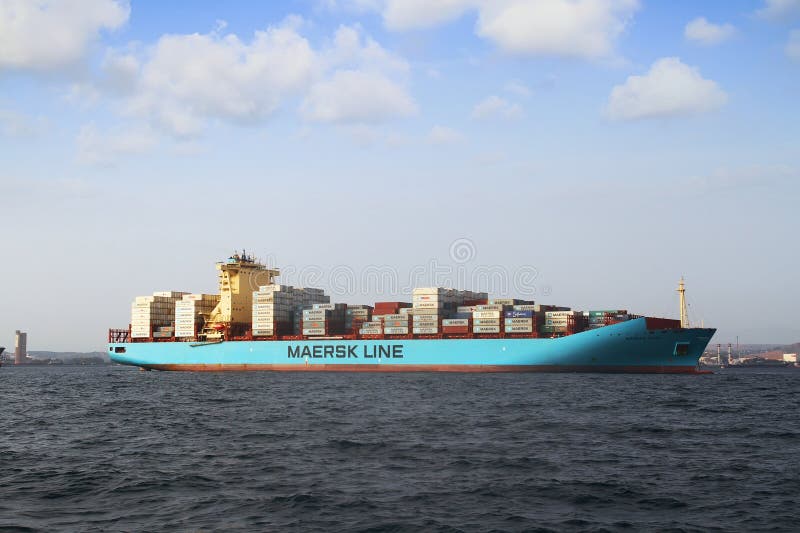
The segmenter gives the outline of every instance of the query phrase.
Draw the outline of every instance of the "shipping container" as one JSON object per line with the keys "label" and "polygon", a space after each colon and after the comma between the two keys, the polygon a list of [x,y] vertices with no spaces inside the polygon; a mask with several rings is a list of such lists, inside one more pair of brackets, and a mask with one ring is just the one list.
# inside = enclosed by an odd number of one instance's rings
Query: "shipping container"
{"label": "shipping container", "polygon": [[533,325],[508,325],[508,323],[505,327],[505,333],[533,333]]}
{"label": "shipping container", "polygon": [[528,325],[532,326],[534,322],[532,318],[516,318],[508,319],[508,317],[505,321],[505,326],[512,325]]}

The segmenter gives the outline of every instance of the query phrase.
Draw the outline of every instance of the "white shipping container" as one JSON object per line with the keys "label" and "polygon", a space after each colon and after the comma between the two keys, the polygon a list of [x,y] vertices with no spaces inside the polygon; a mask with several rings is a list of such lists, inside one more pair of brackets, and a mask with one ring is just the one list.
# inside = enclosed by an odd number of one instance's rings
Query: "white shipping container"
{"label": "white shipping container", "polygon": [[386,320],[408,320],[408,316],[403,314],[390,314],[388,315],[382,315],[383,319]]}
{"label": "white shipping container", "polygon": [[438,334],[439,332],[438,328],[436,327],[414,327],[413,330],[413,334]]}
{"label": "white shipping container", "polygon": [[359,330],[360,334],[365,335],[379,335],[383,334],[383,332],[382,328],[363,328]]}
{"label": "white shipping container", "polygon": [[444,305],[440,302],[413,302],[413,309],[437,309],[442,307]]}
{"label": "white shipping container", "polygon": [[153,293],[153,296],[156,297],[170,298],[171,299],[180,298],[185,295],[190,293],[185,292],[175,291],[158,291]]}
{"label": "white shipping container", "polygon": [[449,298],[443,295],[425,294],[419,295],[412,295],[412,303],[425,302],[442,302]]}
{"label": "white shipping container", "polygon": [[473,311],[473,318],[477,319],[494,318],[500,318],[500,311]]}
{"label": "white shipping container", "polygon": [[433,294],[446,294],[448,290],[443,288],[435,287],[421,287],[417,288],[413,288],[412,295]]}
{"label": "white shipping container", "polygon": [[473,307],[475,307],[475,311],[502,311],[504,308],[504,306],[499,304],[485,304],[483,305],[478,305]]}
{"label": "white shipping container", "polygon": [[473,324],[483,326],[489,326],[500,325],[500,318],[486,318],[482,319],[474,319]]}
{"label": "white shipping container", "polygon": [[445,326],[468,326],[469,324],[469,319],[445,319],[443,320],[442,321],[442,325]]}
{"label": "white shipping container", "polygon": [[554,317],[561,317],[574,316],[578,314],[578,312],[576,311],[546,311],[545,313],[545,317],[549,318]]}
{"label": "white shipping container", "polygon": [[499,333],[501,327],[497,326],[473,326],[473,332],[476,333]]}
{"label": "white shipping container", "polygon": [[519,311],[536,311],[536,305],[532,304],[522,304],[518,305],[514,305],[512,310]]}
{"label": "white shipping container", "polygon": [[394,334],[406,335],[410,332],[408,327],[385,327],[383,331],[386,334],[396,335]]}
{"label": "white shipping container", "polygon": [[505,325],[505,333],[530,333],[534,331],[532,325]]}
{"label": "white shipping container", "polygon": [[522,326],[528,325],[533,326],[533,318],[505,318],[505,326],[514,325],[524,325]]}
{"label": "white shipping container", "polygon": [[312,336],[316,336],[323,335],[327,334],[325,328],[305,328],[301,331],[303,335]]}

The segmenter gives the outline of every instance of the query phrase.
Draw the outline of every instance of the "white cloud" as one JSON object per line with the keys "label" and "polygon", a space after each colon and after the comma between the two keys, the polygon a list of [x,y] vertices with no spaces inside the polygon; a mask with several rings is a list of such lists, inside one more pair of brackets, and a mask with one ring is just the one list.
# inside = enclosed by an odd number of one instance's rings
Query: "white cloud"
{"label": "white cloud", "polygon": [[132,53],[121,54],[113,50],[107,51],[102,66],[102,70],[103,78],[100,82],[105,90],[121,94],[126,94],[131,92],[135,89],[141,68],[140,60]]}
{"label": "white cloud", "polygon": [[795,29],[790,32],[789,38],[785,48],[785,52],[788,57],[796,61],[800,61],[800,29]]}
{"label": "white cloud", "polygon": [[290,19],[280,26],[257,32],[249,43],[232,34],[223,36],[216,34],[163,35],[142,61],[126,56],[112,56],[105,64],[121,72],[125,80],[120,86],[130,85],[133,94],[125,104],[126,111],[135,116],[146,116],[178,137],[199,134],[208,118],[244,124],[261,122],[272,113],[286,96],[303,88],[310,81],[316,65],[316,57],[308,41],[296,32],[296,20]]}
{"label": "white cloud", "polygon": [[510,81],[505,86],[505,90],[510,93],[514,94],[518,96],[527,97],[531,95],[531,89],[523,83],[516,81]]}
{"label": "white cloud", "polygon": [[525,55],[552,55],[594,59],[613,56],[615,39],[624,31],[630,19],[639,6],[638,0],[501,0],[484,3],[481,8],[477,28],[477,34],[490,40],[509,53]]}
{"label": "white cloud", "polygon": [[477,6],[480,2],[476,0],[387,0],[383,12],[384,22],[389,29],[396,30],[403,30],[433,27],[457,18],[470,8]]}
{"label": "white cloud", "polygon": [[765,0],[765,4],[764,7],[756,12],[760,16],[764,18],[776,20],[784,19],[785,17],[800,14],[800,0]]}
{"label": "white cloud", "polygon": [[370,123],[381,122],[389,119],[408,116],[417,113],[417,106],[403,88],[381,74],[349,70],[341,70],[334,73],[332,77],[313,86],[303,104],[301,110],[306,119],[325,122],[353,123]]}
{"label": "white cloud", "polygon": [[358,28],[347,26],[340,26],[336,31],[331,45],[320,53],[321,66],[323,70],[328,70],[342,67],[377,72],[390,73],[402,75],[408,73],[410,68],[406,60],[386,50],[370,37],[362,35]]}
{"label": "white cloud", "polygon": [[29,137],[34,137],[40,135],[46,128],[47,122],[43,116],[34,117],[9,109],[0,108],[0,134],[5,136],[14,138]]}
{"label": "white cloud", "polygon": [[107,165],[112,163],[120,156],[146,152],[155,146],[157,139],[155,134],[147,128],[140,128],[124,129],[118,128],[106,131],[99,130],[93,122],[82,127],[77,138],[78,159],[81,163],[96,165]]}
{"label": "white cloud", "polygon": [[404,59],[389,52],[369,37],[363,37],[356,28],[342,26],[335,33],[332,45],[320,53],[321,75],[311,87],[301,106],[301,112],[305,119],[324,122],[372,124],[417,114],[418,106],[405,88],[405,81],[410,67]]}
{"label": "white cloud", "polygon": [[449,22],[469,12],[477,12],[478,18],[475,30],[476,34],[492,42],[505,52],[523,55],[552,55],[595,59],[612,57],[614,53],[614,44],[639,6],[639,0],[373,0],[361,3],[363,8],[378,11],[382,14],[385,26],[391,30],[407,30],[432,27]]}
{"label": "white cloud", "polygon": [[83,59],[89,43],[96,39],[101,29],[117,29],[128,20],[130,10],[127,1],[105,0],[4,0],[0,4],[0,68],[30,69],[37,70],[59,69],[71,66]]}
{"label": "white cloud", "polygon": [[320,8],[335,11],[344,11],[359,14],[369,11],[379,11],[382,7],[382,0],[320,0],[316,5]]}
{"label": "white cloud", "polygon": [[685,28],[684,34],[686,39],[706,45],[713,45],[718,44],[732,37],[736,32],[735,27],[729,23],[719,25],[708,22],[706,18],[702,17],[698,17],[689,22]]}
{"label": "white cloud", "polygon": [[523,113],[522,108],[517,104],[512,103],[493,94],[482,101],[475,106],[472,113],[472,117],[476,119],[484,119],[499,118],[512,119],[521,117]]}
{"label": "white cloud", "polygon": [[121,99],[120,111],[127,116],[145,120],[181,139],[201,134],[209,121],[215,120],[244,125],[258,125],[268,120],[281,105],[293,99],[305,98],[301,109],[304,116],[313,120],[339,122],[377,122],[416,113],[416,105],[403,84],[410,69],[404,59],[388,51],[356,28],[343,26],[336,31],[329,44],[316,50],[299,31],[303,21],[297,17],[289,17],[281,24],[255,33],[251,40],[246,41],[234,34],[219,34],[224,25],[207,34],[164,35],[151,47],[130,47],[125,51],[110,51],[103,62],[102,75],[94,87],[97,91]]}
{"label": "white cloud", "polygon": [[630,76],[625,83],[614,87],[604,112],[609,119],[626,120],[692,114],[714,110],[724,105],[727,101],[727,95],[714,81],[703,78],[697,68],[687,66],[674,56],[657,60],[644,76]]}
{"label": "white cloud", "polygon": [[456,144],[462,142],[464,138],[463,134],[458,130],[444,126],[436,125],[430,131],[427,138],[428,143],[435,145],[439,145]]}

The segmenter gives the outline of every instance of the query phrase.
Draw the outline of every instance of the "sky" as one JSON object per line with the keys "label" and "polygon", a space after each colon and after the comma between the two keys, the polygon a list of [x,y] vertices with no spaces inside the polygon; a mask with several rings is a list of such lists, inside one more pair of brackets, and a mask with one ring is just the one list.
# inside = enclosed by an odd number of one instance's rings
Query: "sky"
{"label": "sky", "polygon": [[12,349],[14,329],[29,331],[29,350],[103,350],[108,327],[126,327],[133,297],[161,290],[216,292],[215,262],[242,248],[283,271],[283,283],[326,288],[337,302],[407,299],[412,286],[443,285],[582,309],[627,309],[636,314],[678,317],[677,282],[684,276],[693,324],[719,328],[714,342],[785,343],[800,341],[798,262],[800,167],[800,0],[424,0],[332,0],[248,1],[0,0],[0,280],[0,344]]}

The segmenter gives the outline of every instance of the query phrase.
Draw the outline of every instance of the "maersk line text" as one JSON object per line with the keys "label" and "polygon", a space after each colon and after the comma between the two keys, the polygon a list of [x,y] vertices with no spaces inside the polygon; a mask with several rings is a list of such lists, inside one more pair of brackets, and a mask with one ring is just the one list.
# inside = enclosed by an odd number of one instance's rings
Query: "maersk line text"
{"label": "maersk line text", "polygon": [[367,358],[403,358],[403,344],[395,344],[393,345],[374,345],[370,346],[366,345],[361,346],[353,345],[336,345],[288,346],[288,358],[356,358],[360,357]]}

